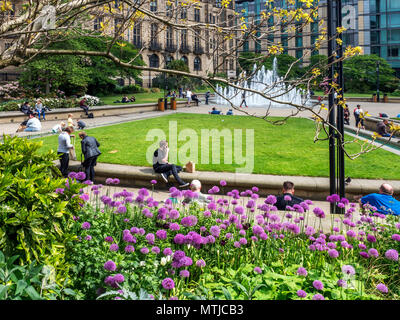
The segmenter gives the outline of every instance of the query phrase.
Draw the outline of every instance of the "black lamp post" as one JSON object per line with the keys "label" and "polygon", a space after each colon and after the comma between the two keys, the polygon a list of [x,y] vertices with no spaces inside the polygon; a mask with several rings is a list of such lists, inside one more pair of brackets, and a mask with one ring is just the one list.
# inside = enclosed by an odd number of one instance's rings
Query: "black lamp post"
{"label": "black lamp post", "polygon": [[[343,53],[342,49],[342,45],[335,44],[335,31],[337,27],[341,27],[342,15],[341,11],[342,7],[342,0],[336,0],[336,9],[334,11],[333,0],[328,0],[328,17],[327,21],[328,25],[328,51],[329,77],[332,82],[335,80],[340,90],[338,93],[337,106],[335,106],[334,95],[335,91],[331,88],[329,95],[329,118],[328,120],[330,125],[329,130],[329,166],[330,188],[330,194],[337,194],[341,197],[345,197],[345,178],[344,155],[343,144],[344,122],[344,117],[343,106],[338,102],[343,99],[343,89],[344,85],[343,74],[343,66],[342,62],[334,63],[334,59],[340,59]],[[331,202],[331,213],[340,213],[343,211]],[[336,67],[338,78],[334,79],[335,70]],[[337,133],[332,127],[337,127]],[[334,19],[334,14],[336,10],[336,19]],[[341,39],[341,35],[339,35],[338,39]],[[336,20],[336,26],[333,21]]]}
{"label": "black lamp post", "polygon": [[376,70],[377,74],[377,102],[381,101],[380,100],[380,94],[379,89],[380,83],[379,79],[380,63],[381,62],[377,61],[377,66]]}

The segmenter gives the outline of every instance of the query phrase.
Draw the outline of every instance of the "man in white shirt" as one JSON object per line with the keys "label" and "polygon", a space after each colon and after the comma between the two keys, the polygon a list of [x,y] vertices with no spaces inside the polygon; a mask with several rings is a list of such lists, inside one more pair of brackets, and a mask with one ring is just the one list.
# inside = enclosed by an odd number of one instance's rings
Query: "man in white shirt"
{"label": "man in white shirt", "polygon": [[36,132],[41,131],[41,124],[39,120],[40,119],[35,118],[36,114],[29,114],[29,119],[26,125],[26,129],[23,131],[28,132]]}
{"label": "man in white shirt", "polygon": [[192,93],[189,88],[186,93],[187,103],[188,106],[190,106],[191,101]]}
{"label": "man in white shirt", "polygon": [[69,156],[69,150],[73,148],[73,144],[72,146],[71,141],[70,135],[73,131],[74,130],[70,127],[66,127],[64,131],[62,131],[58,138],[58,147],[57,152],[60,157],[60,170],[63,176],[66,177],[68,176]]}

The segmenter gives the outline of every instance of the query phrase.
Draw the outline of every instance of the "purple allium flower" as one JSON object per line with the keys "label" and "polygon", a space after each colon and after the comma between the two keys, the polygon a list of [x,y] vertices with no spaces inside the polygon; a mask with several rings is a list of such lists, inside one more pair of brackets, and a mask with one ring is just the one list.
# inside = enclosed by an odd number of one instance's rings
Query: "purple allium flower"
{"label": "purple allium flower", "polygon": [[368,234],[367,237],[367,241],[372,243],[376,242],[376,240],[375,236],[374,236],[370,234]]}
{"label": "purple allium flower", "polygon": [[262,271],[260,267],[255,267],[254,270],[256,273],[261,274],[262,272]]}
{"label": "purple allium flower", "polygon": [[196,266],[201,268],[206,266],[206,264],[204,260],[202,259],[200,259],[196,261]]}
{"label": "purple allium flower", "polygon": [[284,197],[284,201],[291,201],[292,199],[293,198],[289,195],[285,195]]}
{"label": "purple allium flower", "polygon": [[124,282],[125,279],[123,275],[121,274],[117,274],[113,277],[115,282],[120,283]]}
{"label": "purple allium flower", "polygon": [[115,252],[119,250],[119,248],[117,244],[111,244],[109,249],[111,250],[109,251],[114,251]]}
{"label": "purple allium flower", "polygon": [[76,175],[76,179],[81,181],[85,179],[86,178],[86,174],[83,172],[78,172]]}
{"label": "purple allium flower", "polygon": [[84,222],[81,227],[86,230],[91,228],[91,224],[88,222]]}
{"label": "purple allium flower", "polygon": [[241,244],[240,246],[240,243],[237,241],[234,242],[234,247],[239,248],[240,248]]}
{"label": "purple allium flower", "polygon": [[372,248],[371,247],[368,251],[368,255],[372,257],[377,258],[379,255],[378,251],[376,249]]}
{"label": "purple allium flower", "polygon": [[181,270],[179,274],[180,276],[184,278],[188,278],[190,276],[190,272],[187,270]]}
{"label": "purple allium flower", "polygon": [[174,283],[173,279],[169,278],[165,278],[162,282],[162,284],[163,288],[167,290],[171,290],[175,287],[175,283]]}
{"label": "purple allium flower", "polygon": [[359,253],[361,257],[362,256],[364,258],[369,258],[369,256],[367,252],[363,251],[362,251]]}
{"label": "purple allium flower", "polygon": [[92,236],[88,235],[85,237],[85,240],[90,241],[92,238]]}
{"label": "purple allium flower", "polygon": [[210,229],[210,233],[215,237],[219,237],[221,229],[220,231],[220,228],[218,226],[214,225],[215,226],[211,226]]}
{"label": "purple allium flower", "polygon": [[235,213],[240,215],[244,213],[245,210],[244,209],[242,206],[236,206],[234,210]]}
{"label": "purple allium flower", "polygon": [[106,242],[108,242],[112,243],[114,241],[112,237],[111,236],[107,236],[105,239]]}
{"label": "purple allium flower", "polygon": [[70,172],[68,175],[69,178],[74,179],[76,178],[76,172]]}
{"label": "purple allium flower", "polygon": [[400,235],[398,234],[394,234],[391,236],[392,240],[399,241],[400,241]]}
{"label": "purple allium flower", "polygon": [[154,253],[159,254],[160,252],[160,248],[156,246],[152,247],[151,251]]}
{"label": "purple allium flower", "polygon": [[143,254],[148,254],[149,253],[149,249],[146,247],[144,247],[140,249],[140,252]]}
{"label": "purple allium flower", "polygon": [[376,287],[376,289],[382,293],[388,293],[388,289],[383,283],[379,283]]}
{"label": "purple allium flower", "polygon": [[298,297],[303,298],[304,298],[308,295],[307,294],[304,290],[299,290],[296,292]]}
{"label": "purple allium flower", "polygon": [[324,295],[319,294],[315,294],[312,299],[313,300],[324,300],[326,299],[322,296]]}
{"label": "purple allium flower", "polygon": [[124,206],[122,205],[117,208],[117,212],[122,214],[127,212],[127,208]]}
{"label": "purple allium flower", "polygon": [[131,253],[135,251],[134,247],[131,245],[127,245],[124,250],[125,250],[126,253]]}
{"label": "purple allium flower", "polygon": [[328,250],[328,253],[331,258],[337,258],[339,256],[339,252],[335,249],[332,249]]}
{"label": "purple allium flower", "polygon": [[172,249],[170,248],[166,248],[163,250],[163,254],[166,256],[172,255],[173,253]]}
{"label": "purple allium flower", "polygon": [[222,187],[226,186],[227,184],[228,183],[224,180],[222,180],[219,182]]}
{"label": "purple allium flower", "polygon": [[156,180],[152,180],[149,182],[153,185],[157,184],[157,181]]}
{"label": "purple allium flower", "polygon": [[188,216],[183,218],[182,217],[181,224],[186,227],[191,227],[196,225],[198,220],[196,216],[190,215],[192,216]]}
{"label": "purple allium flower", "polygon": [[165,230],[161,229],[159,230],[157,230],[156,235],[157,238],[163,240],[167,238],[167,232]]}
{"label": "purple allium flower", "polygon": [[104,269],[108,270],[109,271],[115,271],[116,269],[116,264],[111,260],[107,261],[104,265]]}
{"label": "purple allium flower", "polygon": [[173,231],[177,231],[181,229],[180,228],[179,224],[175,223],[171,223],[169,226],[169,229]]}
{"label": "purple allium flower", "polygon": [[398,261],[399,255],[397,251],[398,250],[393,249],[390,249],[385,252],[385,257],[390,260],[394,261]]}
{"label": "purple allium flower", "polygon": [[316,206],[313,210],[313,213],[319,218],[325,218],[325,214],[323,210],[321,208],[317,207]]}
{"label": "purple allium flower", "polygon": [[342,268],[342,272],[345,274],[349,275],[353,275],[355,274],[355,270],[353,266],[349,265],[343,265]]}
{"label": "purple allium flower", "polygon": [[297,270],[297,274],[303,276],[307,276],[308,274],[307,270],[303,267],[299,267]]}
{"label": "purple allium flower", "polygon": [[313,281],[313,287],[318,290],[323,290],[324,288],[324,286],[322,282],[318,280],[314,280],[316,281]]}
{"label": "purple allium flower", "polygon": [[341,279],[339,279],[337,283],[337,284],[339,287],[343,287],[343,288],[347,287],[347,282],[345,280]]}
{"label": "purple allium flower", "polygon": [[357,234],[356,233],[354,230],[348,230],[346,234],[349,238],[350,237],[355,238]]}

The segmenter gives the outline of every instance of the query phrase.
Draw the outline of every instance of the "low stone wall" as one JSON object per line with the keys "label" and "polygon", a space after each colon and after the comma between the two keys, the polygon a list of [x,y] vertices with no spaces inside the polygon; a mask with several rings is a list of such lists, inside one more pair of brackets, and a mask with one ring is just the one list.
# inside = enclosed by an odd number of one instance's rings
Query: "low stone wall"
{"label": "low stone wall", "polygon": [[[137,104],[115,105],[110,105],[91,107],[89,110],[89,112],[93,113],[94,117],[102,117],[119,115],[136,113],[140,113],[152,111],[157,111],[158,107],[158,103],[147,103],[145,104]],[[81,108],[69,108],[67,109],[55,109],[46,112],[46,120],[67,120],[69,112],[73,115],[74,119],[87,118],[84,112]],[[0,112],[0,123],[20,123],[27,119],[27,116],[21,112],[17,111],[11,112]],[[186,101],[177,101],[177,108],[186,107]],[[170,105],[168,102],[168,109],[170,109]],[[193,101],[190,105],[194,105]]]}
{"label": "low stone wall", "polygon": [[[206,193],[210,188],[216,185],[219,186],[219,182],[224,179],[227,183],[223,193],[237,188],[240,192],[249,189],[255,186],[259,188],[259,194],[263,197],[270,194],[277,194],[281,192],[283,182],[289,180],[295,184],[296,195],[305,199],[317,200],[321,200],[325,201],[329,193],[329,179],[317,177],[285,176],[262,175],[256,174],[238,174],[223,172],[209,172],[200,171],[193,173],[180,172],[180,177],[185,181],[189,182],[195,179],[200,180],[203,186],[202,191]],[[155,178],[158,182],[155,188],[159,190],[167,190],[168,186],[163,181],[159,175],[154,173],[151,167],[138,167],[122,165],[115,165],[99,163],[95,168],[96,175],[95,182],[105,184],[106,178],[117,178],[121,181],[120,185],[126,187],[145,187],[150,188],[150,181]],[[353,179],[350,184],[346,188],[346,197],[351,200],[357,195],[363,195],[376,192],[384,181],[378,180]],[[398,196],[400,190],[400,181],[386,181],[393,185]],[[77,171],[79,166],[78,162],[70,161],[70,170]],[[174,182],[172,175],[169,179]]]}
{"label": "low stone wall", "polygon": [[[375,132],[377,131],[377,124],[383,120],[385,118],[370,117],[366,117],[364,120],[364,125],[366,130],[369,130]],[[393,136],[400,137],[400,132],[396,132]],[[399,122],[395,121],[394,121],[396,124],[400,124]],[[394,120],[387,119],[389,120],[389,122]],[[389,127],[388,130],[389,132]]]}

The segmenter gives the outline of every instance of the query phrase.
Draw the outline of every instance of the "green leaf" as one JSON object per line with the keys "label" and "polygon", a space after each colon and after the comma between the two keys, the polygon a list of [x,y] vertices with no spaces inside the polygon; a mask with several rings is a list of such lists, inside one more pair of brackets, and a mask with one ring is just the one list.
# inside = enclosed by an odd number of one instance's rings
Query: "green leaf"
{"label": "green leaf", "polygon": [[6,295],[8,287],[7,285],[0,285],[0,300],[4,300],[6,297]]}
{"label": "green leaf", "polygon": [[67,295],[74,296],[76,296],[76,292],[74,290],[67,288],[62,291]]}
{"label": "green leaf", "polygon": [[18,280],[16,289],[15,294],[16,296],[20,295],[23,291],[28,285],[25,280],[21,280],[23,279],[19,280]]}
{"label": "green leaf", "polygon": [[34,287],[30,286],[26,288],[25,291],[29,296],[32,300],[42,300],[42,299],[39,294]]}

